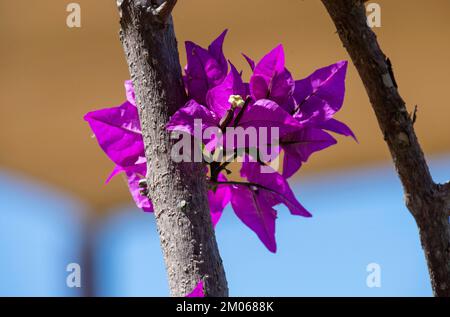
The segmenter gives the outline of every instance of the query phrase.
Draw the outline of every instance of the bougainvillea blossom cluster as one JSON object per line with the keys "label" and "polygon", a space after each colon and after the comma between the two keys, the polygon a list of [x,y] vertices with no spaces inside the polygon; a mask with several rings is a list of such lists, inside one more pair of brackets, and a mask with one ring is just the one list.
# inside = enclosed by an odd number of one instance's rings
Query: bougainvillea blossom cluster
{"label": "bougainvillea blossom cluster", "polygon": [[[276,47],[257,63],[244,54],[252,72],[249,83],[243,82],[242,75],[223,53],[223,44],[227,32],[225,31],[206,49],[192,42],[186,42],[187,62],[184,79],[188,100],[171,118],[167,125],[167,130],[195,136],[195,121],[201,120],[201,130],[213,127],[221,131],[231,128],[278,129],[275,151],[282,159],[282,171],[271,170],[270,163],[261,159],[258,150],[250,152],[245,141],[240,143],[245,149],[239,149],[235,142],[231,142],[233,152],[244,157],[240,168],[239,181],[231,180],[228,160],[209,162],[205,176],[209,183],[208,197],[213,225],[217,224],[226,206],[230,204],[238,218],[253,231],[270,251],[276,252],[275,227],[277,212],[274,207],[281,204],[285,205],[292,215],[307,217],[312,216],[297,200],[287,180],[299,170],[312,154],[338,143],[329,132],[356,138],[351,130],[343,123],[335,119],[334,115],[341,109],[344,99],[347,62],[343,61],[317,70],[305,79],[295,80],[285,66],[285,57],[282,44]],[[152,202],[141,192],[140,181],[147,175],[144,145],[132,82],[128,80],[125,84],[127,100],[121,106],[90,112],[85,116],[101,148],[114,163],[115,167],[107,181],[121,172],[126,176],[131,194],[138,207],[149,212],[153,211]],[[217,152],[229,147],[226,135],[204,138],[202,133],[200,143],[210,151]]]}

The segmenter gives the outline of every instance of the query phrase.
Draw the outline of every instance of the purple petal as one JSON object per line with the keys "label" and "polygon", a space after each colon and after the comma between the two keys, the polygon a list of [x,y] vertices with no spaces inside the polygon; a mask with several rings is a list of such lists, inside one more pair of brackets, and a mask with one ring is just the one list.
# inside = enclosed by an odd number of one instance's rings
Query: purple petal
{"label": "purple petal", "polygon": [[135,92],[133,86],[133,84],[131,80],[127,80],[126,82],[125,80],[125,86],[127,101],[131,103],[131,104],[136,106]]}
{"label": "purple petal", "polygon": [[247,107],[239,121],[238,126],[246,128],[249,127],[253,127],[257,129],[265,127],[269,129],[273,127],[278,127],[280,136],[296,131],[301,126],[298,121],[293,118],[292,116],[273,101],[265,99],[260,99]]}
{"label": "purple petal", "polygon": [[243,162],[241,172],[241,176],[249,181],[248,185],[241,184],[233,185],[231,202],[233,209],[238,217],[252,230],[256,233],[265,246],[272,252],[276,252],[275,229],[275,221],[277,217],[277,212],[272,207],[282,203],[286,205],[292,214],[310,217],[311,215],[296,199],[286,180],[279,174],[272,170],[271,173],[267,173],[267,166],[262,174],[260,163]]}
{"label": "purple petal", "polygon": [[254,183],[264,187],[263,191],[268,195],[268,201],[270,202],[270,206],[275,206],[281,203],[286,205],[292,214],[307,217],[313,216],[299,203],[285,178],[275,171],[273,170],[269,172],[270,167],[265,166],[263,172],[260,164],[256,162],[248,162],[248,160],[242,164],[241,172],[241,176],[247,179],[250,183]]}
{"label": "purple petal", "polygon": [[223,81],[227,74],[228,65],[222,51],[222,45],[226,32],[225,30],[210,46],[208,51],[192,42],[186,42],[187,62],[185,69],[186,75],[184,79],[189,96],[201,104],[205,104],[206,95],[208,91],[218,85]]}
{"label": "purple petal", "polygon": [[205,297],[204,291],[203,288],[203,281],[200,281],[191,293],[187,294],[186,297]]}
{"label": "purple petal", "polygon": [[255,67],[253,75],[250,80],[250,89],[251,93],[255,100],[268,98],[270,94],[270,90],[272,86],[272,81],[275,76],[282,73],[285,69],[285,59],[284,55],[283,46],[279,45],[266,55],[261,60]]}
{"label": "purple petal", "polygon": [[122,167],[117,165],[115,167],[108,177],[105,182],[105,184],[107,184],[116,176],[122,172],[123,172],[126,170]]}
{"label": "purple petal", "polygon": [[245,98],[246,88],[242,80],[241,76],[235,67],[230,62],[231,68],[230,72],[222,83],[209,91],[207,95],[207,104],[209,108],[215,113],[218,118],[223,118],[230,106],[229,99],[231,95],[239,95]]}
{"label": "purple petal", "polygon": [[338,142],[330,135],[320,129],[312,128],[305,128],[299,130],[296,132],[288,135],[281,139],[280,144],[284,151],[283,166],[283,177],[288,178],[295,174],[304,162],[306,162],[312,153],[322,150]]}
{"label": "purple petal", "polygon": [[256,65],[253,59],[252,59],[248,56],[246,54],[242,53],[243,56],[246,60],[250,67],[253,72],[254,70],[256,66]]}
{"label": "purple petal", "polygon": [[173,131],[184,132],[195,136],[196,129],[195,124],[195,120],[197,119],[201,120],[201,127],[199,127],[199,132],[203,132],[206,128],[218,126],[219,120],[215,114],[211,111],[205,107],[193,100],[191,100],[182,108],[175,113],[170,119],[166,127],[169,131]]}
{"label": "purple petal", "polygon": [[331,118],[342,106],[344,100],[345,90],[345,80],[347,68],[347,61],[342,61],[318,70],[305,79],[296,82],[294,97],[296,100],[298,111],[295,116],[302,122],[307,120],[315,122],[325,121]]}
{"label": "purple petal", "polygon": [[[239,120],[236,116],[233,126],[244,129],[241,134],[238,128],[234,130],[227,129],[225,134],[221,143],[226,149],[247,148],[252,148],[265,146],[269,144],[277,144],[280,138],[284,135],[294,132],[303,126],[300,123],[273,101],[265,99],[261,99],[254,103],[247,106]],[[270,146],[267,150],[268,154],[276,146]]]}
{"label": "purple petal", "polygon": [[139,164],[125,168],[118,166],[116,166],[110,176],[108,177],[107,182],[109,182],[113,177],[122,172],[125,172],[125,174],[130,192],[138,208],[142,209],[147,212],[153,212],[153,206],[150,200],[146,197],[141,195],[140,191],[139,182],[146,174],[146,164],[145,159],[141,159]]}
{"label": "purple petal", "polygon": [[142,209],[146,212],[153,212],[153,206],[150,200],[146,197],[142,195],[141,194],[139,185],[139,181],[143,178],[145,174],[141,174],[134,171],[126,171],[126,175],[130,192],[138,208]]}
{"label": "purple petal", "polygon": [[272,252],[276,253],[275,228],[275,221],[277,217],[277,213],[266,200],[266,195],[262,191],[250,189],[248,186],[240,185],[236,185],[232,187],[232,198],[231,202],[233,209],[240,220],[252,230],[253,230],[268,249]]}
{"label": "purple petal", "polygon": [[[229,185],[222,184],[224,185],[218,185],[215,191],[210,190],[208,193],[209,203],[212,222],[214,227],[216,226],[222,215],[223,211],[228,204],[231,200],[231,190]],[[222,182],[228,181],[221,173],[218,180]]]}
{"label": "purple petal", "polygon": [[211,44],[208,49],[208,51],[211,55],[218,63],[221,68],[221,70],[223,74],[227,74],[228,70],[228,64],[223,52],[223,44],[228,30],[226,30],[220,34],[217,39],[214,40]]}
{"label": "purple petal", "polygon": [[275,75],[272,81],[272,86],[270,92],[269,98],[277,103],[285,110],[290,114],[295,108],[295,101],[293,97],[295,86],[295,82],[290,72],[285,68],[281,73]]}
{"label": "purple petal", "polygon": [[88,122],[100,146],[112,161],[118,165],[126,167],[134,164],[140,156],[144,156],[144,146],[141,131],[137,108],[130,103],[128,101],[119,107],[109,108],[91,112],[85,115],[84,119]]}
{"label": "purple petal", "polygon": [[343,123],[335,119],[331,119],[324,122],[318,124],[317,126],[323,129],[339,134],[352,137],[357,143],[358,141],[355,135],[349,127]]}

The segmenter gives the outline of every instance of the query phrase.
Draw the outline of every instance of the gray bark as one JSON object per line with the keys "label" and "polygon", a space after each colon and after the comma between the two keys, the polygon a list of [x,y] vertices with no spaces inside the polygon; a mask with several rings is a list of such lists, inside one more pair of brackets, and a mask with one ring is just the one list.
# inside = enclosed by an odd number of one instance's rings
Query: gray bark
{"label": "gray bark", "polygon": [[228,289],[225,274],[219,253],[210,216],[204,166],[199,163],[175,163],[171,158],[171,148],[173,143],[165,127],[169,119],[187,100],[183,86],[179,58],[172,20],[170,13],[176,1],[169,1],[161,7],[161,1],[139,0],[117,0],[120,17],[121,30],[120,35],[135,90],[145,146],[145,152],[147,160],[147,179],[149,194],[154,206],[156,220],[167,271],[172,296],[183,296],[192,291],[200,280],[204,280],[204,290],[207,296],[228,296]]}
{"label": "gray bark", "polygon": [[388,146],[398,174],[403,185],[406,204],[415,219],[419,229],[420,238],[427,262],[433,290],[435,296],[450,296],[450,241],[449,209],[450,185],[442,185],[434,183],[413,127],[414,121],[408,113],[404,102],[399,94],[390,63],[382,51],[372,30],[368,27],[364,4],[362,0],[322,0],[337,29],[339,35],[362,79],[385,140]]}

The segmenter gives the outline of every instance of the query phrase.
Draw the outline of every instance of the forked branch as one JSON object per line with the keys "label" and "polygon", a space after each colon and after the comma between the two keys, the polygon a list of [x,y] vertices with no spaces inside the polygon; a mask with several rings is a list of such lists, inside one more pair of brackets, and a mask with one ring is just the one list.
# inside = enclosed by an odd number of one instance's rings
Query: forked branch
{"label": "forked branch", "polygon": [[367,24],[364,1],[360,0],[322,0],[337,29],[340,39],[347,50],[364,84],[384,138],[388,146],[398,174],[403,185],[406,203],[408,208],[414,217],[419,228],[421,242],[427,260],[433,291],[436,296],[450,296],[450,229],[449,220],[450,184],[440,185],[434,183],[413,127],[413,121],[408,112],[404,101],[399,94],[393,75],[392,66],[380,48],[375,34]]}

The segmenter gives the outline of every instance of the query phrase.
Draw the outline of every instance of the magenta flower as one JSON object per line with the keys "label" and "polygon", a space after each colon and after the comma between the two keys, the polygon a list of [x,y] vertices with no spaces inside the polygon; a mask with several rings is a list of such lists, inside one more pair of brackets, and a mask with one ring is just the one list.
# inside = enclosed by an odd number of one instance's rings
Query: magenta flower
{"label": "magenta flower", "polygon": [[[167,130],[182,132],[195,136],[195,120],[201,119],[201,128],[202,135],[200,140],[209,145],[211,151],[214,147],[218,139],[217,135],[221,129],[221,121],[226,115],[230,107],[228,100],[231,95],[245,95],[246,90],[239,73],[232,64],[230,73],[226,76],[222,83],[216,86],[207,92],[205,99],[206,101],[205,106],[192,99],[182,108],[173,115],[167,125]],[[216,128],[217,132],[210,136],[203,137],[203,134],[207,128]]]}
{"label": "magenta flower", "polygon": [[[262,165],[254,161],[242,163],[241,175],[247,182],[229,182],[231,189],[231,204],[237,216],[257,235],[270,251],[276,252],[275,233],[276,211],[272,208],[279,204],[285,204],[292,214],[310,217],[310,213],[295,199],[286,179],[296,173],[302,165],[313,153],[338,143],[326,130],[350,136],[354,136],[350,129],[332,117],[341,108],[345,91],[345,77],[347,62],[341,62],[318,71],[306,79],[296,82],[286,68],[283,47],[279,45],[256,63],[250,58],[244,55],[253,71],[249,85],[243,83],[240,73],[231,64],[231,71],[222,82],[209,89],[203,104],[198,100],[192,100],[172,117],[167,126],[170,131],[179,131],[194,135],[195,128],[194,119],[202,119],[202,132],[211,127],[223,130],[227,127],[258,128],[278,127],[279,131],[279,149],[284,151],[282,176],[275,172],[261,174]],[[227,182],[218,181],[223,169],[220,164],[212,166],[210,180],[224,186]],[[247,101],[243,109],[233,108],[229,101],[231,96],[236,95]],[[217,139],[205,138],[201,137],[208,150],[216,150]],[[237,140],[227,140],[224,134],[220,143],[227,149],[231,143],[236,148]],[[243,142],[244,147],[249,147],[247,142]]]}
{"label": "magenta flower", "polygon": [[294,93],[295,83],[290,72],[285,67],[285,58],[283,46],[279,45],[261,59],[261,60],[255,67],[250,58],[246,57],[253,69],[253,74],[250,80],[250,91],[251,95],[254,100],[263,99],[269,99],[275,102],[290,114],[294,108],[293,91]]}
{"label": "magenta flower", "polygon": [[101,148],[116,165],[113,171],[106,181],[108,182],[117,174],[124,172],[127,178],[128,185],[133,198],[137,206],[148,212],[153,212],[153,207],[149,199],[139,194],[139,180],[144,177],[146,173],[146,169],[144,147],[139,119],[137,109],[135,105],[131,103],[134,99],[134,93],[129,81],[125,85],[127,93],[128,101],[118,107],[111,108],[94,111],[86,114],[84,118],[89,124]]}
{"label": "magenta flower", "polygon": [[[127,99],[125,103],[120,106],[90,112],[83,117],[89,124],[101,148],[111,160],[115,163],[115,167],[106,182],[108,182],[115,176],[121,173],[125,174],[130,192],[138,208],[148,212],[153,212],[153,206],[151,201],[147,197],[142,195],[139,183],[147,174],[146,160],[144,150],[144,146],[137,109],[135,103],[134,91],[131,82],[127,81],[125,84]],[[230,200],[227,188],[218,188],[215,192],[209,191],[208,196],[210,200],[212,221],[215,226],[219,220],[223,210]]]}
{"label": "magenta flower", "polygon": [[324,131],[325,130],[356,138],[351,130],[344,123],[332,118],[342,108],[345,92],[345,81],[347,62],[343,61],[318,70],[303,80],[294,81],[290,73],[285,67],[285,58],[283,48],[280,44],[269,53],[257,64],[250,58],[244,55],[253,72],[250,82],[250,91],[253,99],[266,98],[275,101],[285,110],[291,114],[303,127],[288,135],[280,137],[280,146],[284,150],[283,177],[289,177],[296,173],[303,163],[307,161],[311,154],[338,143],[333,137]]}
{"label": "magenta flower", "polygon": [[124,167],[133,166],[140,157],[144,157],[144,149],[142,141],[142,134],[137,110],[135,106],[128,102],[126,102],[118,107],[93,111],[85,115],[84,119],[88,122],[102,149],[115,164]]}
{"label": "magenta flower", "polygon": [[352,131],[343,123],[332,117],[341,109],[344,100],[345,90],[345,78],[347,67],[347,62],[343,61],[318,70],[305,79],[295,82],[294,98],[296,106],[292,112],[295,118],[306,127],[304,132],[299,132],[282,141],[282,147],[285,152],[283,176],[288,177],[293,175],[309,157],[312,153],[326,148],[337,143],[335,139],[328,134],[324,130],[356,138]]}
{"label": "magenta flower", "polygon": [[146,175],[146,162],[138,164],[132,167],[128,168],[124,170],[127,180],[130,192],[138,208],[139,208],[147,212],[153,212],[153,206],[151,201],[146,196],[142,195],[141,190],[142,190],[139,184],[140,180]]}
{"label": "magenta flower", "polygon": [[[209,128],[215,128],[219,131],[225,132],[226,127],[257,128],[267,128],[278,127],[280,135],[286,135],[298,130],[301,126],[299,122],[288,113],[281,108],[277,103],[267,99],[262,99],[255,101],[248,99],[248,102],[242,107],[233,108],[229,102],[230,96],[238,96],[245,100],[247,93],[246,85],[243,82],[241,76],[232,63],[230,72],[221,84],[213,88],[207,93],[206,106],[199,104],[196,100],[191,100],[181,109],[174,114],[167,125],[168,131],[175,131],[187,133],[195,136],[195,120],[201,119],[201,128],[202,132]],[[237,140],[227,142],[225,133],[220,143],[226,147],[238,144]],[[218,142],[217,138],[202,138],[202,141],[207,144],[214,140],[214,145]],[[209,146],[208,149],[212,150],[215,146]],[[224,120],[229,114],[229,120]]]}
{"label": "magenta flower", "polygon": [[[277,212],[274,207],[281,204],[285,205],[292,215],[311,217],[310,213],[299,203],[286,180],[296,173],[312,154],[338,143],[328,132],[355,137],[352,131],[343,123],[335,119],[334,115],[341,109],[344,99],[347,62],[343,61],[318,70],[303,80],[295,81],[285,66],[285,57],[282,45],[276,47],[256,63],[244,54],[253,72],[249,83],[244,83],[240,73],[225,57],[222,51],[226,30],[205,49],[191,42],[186,42],[187,60],[184,79],[189,101],[172,116],[167,124],[167,130],[184,133],[199,139],[208,151],[214,154],[231,150],[235,160],[243,153],[243,160],[238,181],[224,175],[232,173],[228,168],[230,161],[212,161],[205,174],[210,186],[208,193],[212,222],[216,225],[229,202],[237,217],[254,232],[271,252],[276,252],[275,226]],[[141,194],[139,183],[147,174],[145,155],[134,90],[130,80],[125,83],[127,101],[118,107],[91,112],[85,116],[98,140],[99,145],[116,166],[107,181],[119,173],[125,173],[131,194],[138,207],[146,211],[154,210],[151,201]],[[229,128],[265,130],[268,135],[264,138],[257,134],[256,143],[239,134],[227,134]],[[283,168],[281,174],[268,165],[283,152]],[[192,294],[203,294],[203,285],[201,281]],[[263,152],[262,146],[271,148],[271,154],[268,159]],[[203,133],[212,129],[215,133]],[[276,136],[271,130],[276,128]]]}
{"label": "magenta flower", "polygon": [[[226,185],[217,184],[213,189],[208,191],[208,197],[210,209],[211,218],[214,226],[215,227],[219,221],[225,208],[231,200],[232,195],[231,194],[231,188]],[[218,177],[218,181],[225,183],[227,182],[226,177],[221,174]]]}
{"label": "magenta flower", "polygon": [[348,64],[345,60],[335,64],[319,69],[303,80],[296,81],[295,85],[294,98],[296,102],[296,106],[293,112],[295,118],[301,122],[305,123],[309,126],[321,128],[330,131],[347,136],[350,136],[356,139],[352,131],[343,123],[332,118],[341,108],[343,104],[345,92],[345,78]]}
{"label": "magenta flower", "polygon": [[243,164],[241,171],[241,176],[249,182],[236,183],[232,185],[232,195],[231,204],[236,214],[247,226],[253,230],[268,249],[272,252],[276,252],[275,229],[275,221],[277,217],[277,212],[273,207],[280,204],[286,205],[292,214],[307,217],[311,217],[311,215],[297,200],[285,178],[276,172],[268,173],[261,173],[261,169],[259,163],[248,162]]}
{"label": "magenta flower", "polygon": [[317,152],[337,143],[337,142],[331,135],[319,128],[306,127],[302,129],[283,137],[280,141],[280,144],[284,152],[283,163],[283,177],[288,178],[295,174],[299,170],[303,163],[305,163],[314,152]]}
{"label": "magenta flower", "polygon": [[208,91],[221,83],[226,77],[228,69],[228,64],[222,49],[227,30],[225,30],[217,39],[213,41],[207,50],[192,42],[186,42],[187,64],[185,68],[185,74],[184,81],[189,97],[195,100],[200,104],[204,104]]}
{"label": "magenta flower", "polygon": [[125,80],[125,85],[126,95],[127,101],[133,105],[136,106],[136,102],[134,89],[133,84],[131,80],[127,80],[126,82]]}

